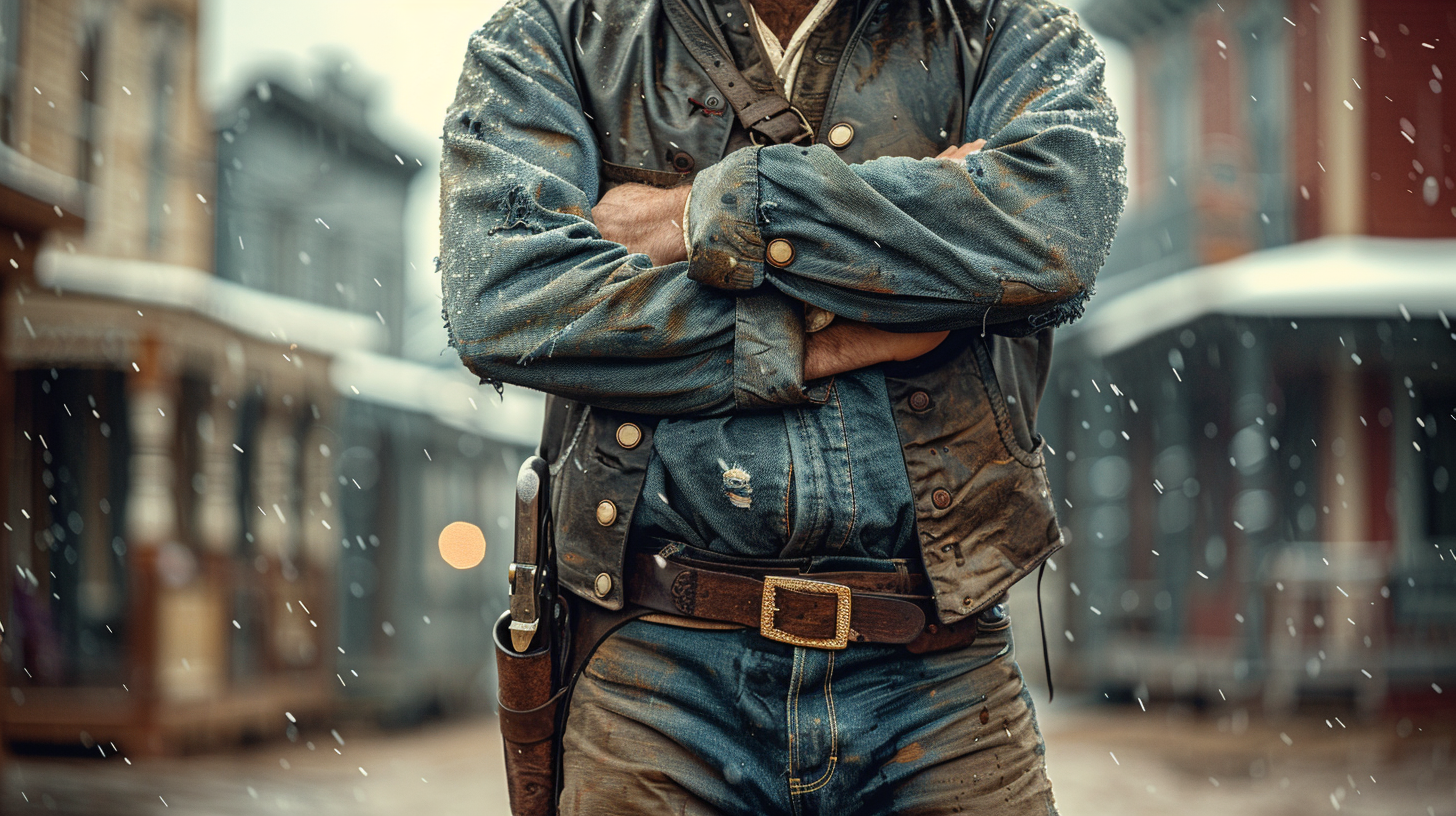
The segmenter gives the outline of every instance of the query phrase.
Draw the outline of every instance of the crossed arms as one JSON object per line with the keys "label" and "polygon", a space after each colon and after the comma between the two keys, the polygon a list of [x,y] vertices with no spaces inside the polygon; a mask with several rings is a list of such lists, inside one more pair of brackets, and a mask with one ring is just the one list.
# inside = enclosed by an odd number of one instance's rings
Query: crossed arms
{"label": "crossed arms", "polygon": [[[648,255],[654,266],[688,261],[686,244],[677,221],[687,206],[689,186],[664,189],[641,184],[624,184],[609,190],[592,210],[592,217],[604,239],[621,244],[630,252]],[[822,331],[806,335],[804,356],[804,379],[813,380],[881,363],[913,359],[932,350],[946,338],[948,331],[890,332],[862,323],[842,320]],[[935,158],[961,160],[984,145],[984,139],[948,148]]]}
{"label": "crossed arms", "polygon": [[[1110,242],[1125,191],[1115,113],[1102,88],[1100,52],[1064,11],[1033,2],[1012,6],[980,93],[967,116],[967,133],[985,135],[984,150],[926,159],[889,157],[849,166],[827,147],[776,146],[738,150],[695,177],[684,246],[680,226],[684,192],[618,188],[600,197],[598,146],[581,106],[559,35],[544,12],[529,3],[509,6],[474,36],[446,127],[442,180],[442,282],[452,343],[475,373],[600,405],[660,414],[715,413],[790,405],[823,399],[823,376],[886,360],[912,357],[934,346],[947,330],[977,326],[1015,333],[1076,317]],[[776,236],[790,240],[800,252],[788,269],[765,265],[764,245]],[[804,332],[803,302],[844,318],[813,336]]]}

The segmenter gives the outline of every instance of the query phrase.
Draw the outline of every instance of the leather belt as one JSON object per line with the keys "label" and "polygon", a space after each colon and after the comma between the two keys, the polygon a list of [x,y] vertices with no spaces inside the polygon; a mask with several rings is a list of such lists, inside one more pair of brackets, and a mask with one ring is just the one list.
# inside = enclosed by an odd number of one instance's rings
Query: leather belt
{"label": "leather belt", "polygon": [[911,652],[924,653],[969,644],[976,635],[975,618],[948,626],[936,623],[933,602],[929,595],[903,594],[894,590],[925,585],[925,576],[907,576],[898,573],[842,572],[780,575],[740,573],[653,555],[633,555],[626,578],[626,596],[631,603],[664,613],[758,628],[763,637],[792,645],[819,649],[844,649],[851,643],[875,643],[905,645]]}

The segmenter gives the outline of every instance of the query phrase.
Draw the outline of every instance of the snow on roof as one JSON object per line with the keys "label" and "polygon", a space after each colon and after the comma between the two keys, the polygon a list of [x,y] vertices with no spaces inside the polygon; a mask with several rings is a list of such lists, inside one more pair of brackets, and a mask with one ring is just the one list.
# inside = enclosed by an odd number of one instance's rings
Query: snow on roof
{"label": "snow on roof", "polygon": [[385,332],[374,318],[250,288],[191,267],[44,250],[36,260],[37,281],[46,287],[195,313],[252,336],[281,343],[297,343],[301,348],[331,356],[330,379],[335,390],[344,396],[423,414],[457,429],[507,443],[534,446],[539,437],[544,409],[544,395],[510,387],[502,400],[493,389],[481,387],[463,366],[439,368],[377,353],[385,344]]}
{"label": "snow on roof", "polygon": [[339,353],[330,368],[330,380],[339,393],[378,404],[434,416],[438,420],[457,429],[500,441],[534,447],[539,439],[544,413],[544,394],[508,386],[501,397],[493,389],[479,385],[476,378],[460,365],[449,368],[437,368],[399,358],[359,351]]}
{"label": "snow on roof", "polygon": [[1193,268],[1161,279],[1106,300],[1092,299],[1086,317],[1060,333],[1087,343],[1093,353],[1104,356],[1126,349],[1148,338],[1210,314],[1283,317],[1421,317],[1456,316],[1456,239],[1400,239],[1337,235],[1247,254],[1226,262]]}
{"label": "snow on roof", "polygon": [[194,312],[249,335],[282,343],[294,343],[311,350],[328,353],[352,349],[379,349],[385,346],[386,334],[377,319],[259,290],[219,278],[203,270],[179,265],[44,250],[36,261],[37,282],[47,287]]}

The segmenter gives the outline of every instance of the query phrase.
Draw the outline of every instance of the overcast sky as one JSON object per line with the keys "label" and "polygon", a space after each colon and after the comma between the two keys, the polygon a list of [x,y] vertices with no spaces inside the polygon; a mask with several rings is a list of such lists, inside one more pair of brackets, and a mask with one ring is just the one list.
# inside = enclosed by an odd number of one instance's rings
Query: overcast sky
{"label": "overcast sky", "polygon": [[[379,133],[426,167],[417,177],[407,217],[407,258],[414,267],[408,290],[415,321],[411,356],[434,360],[445,339],[438,320],[439,284],[432,265],[439,244],[437,223],[439,135],[445,109],[452,98],[469,35],[501,6],[501,0],[286,0],[202,0],[202,76],[204,100],[214,111],[235,100],[242,90],[262,76],[292,75],[299,88],[322,54],[338,54],[350,62],[353,71],[371,80],[377,91],[371,121]],[[1109,53],[1109,85],[1122,108],[1123,122],[1130,122],[1131,89],[1126,57],[1116,43],[1103,42]]]}

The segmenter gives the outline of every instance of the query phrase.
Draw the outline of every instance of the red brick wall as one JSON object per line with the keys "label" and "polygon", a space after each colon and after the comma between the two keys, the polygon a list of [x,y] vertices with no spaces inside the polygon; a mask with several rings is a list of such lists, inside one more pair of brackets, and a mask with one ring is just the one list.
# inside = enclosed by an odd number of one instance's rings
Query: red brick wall
{"label": "red brick wall", "polygon": [[1248,93],[1239,31],[1229,24],[1229,15],[1211,7],[1203,11],[1193,22],[1191,29],[1198,68],[1196,81],[1200,115],[1199,176],[1194,199],[1197,210],[1198,256],[1203,263],[1218,263],[1246,253],[1255,248],[1250,229],[1251,212],[1256,206],[1252,183],[1247,124]]}
{"label": "red brick wall", "polygon": [[[1364,93],[1369,109],[1365,151],[1370,176],[1366,188],[1368,232],[1375,235],[1406,237],[1456,237],[1456,156],[1452,153],[1456,135],[1456,4],[1446,0],[1367,0],[1363,5],[1366,42],[1362,43],[1367,81]],[[1436,198],[1433,205],[1426,202],[1431,193]]]}

